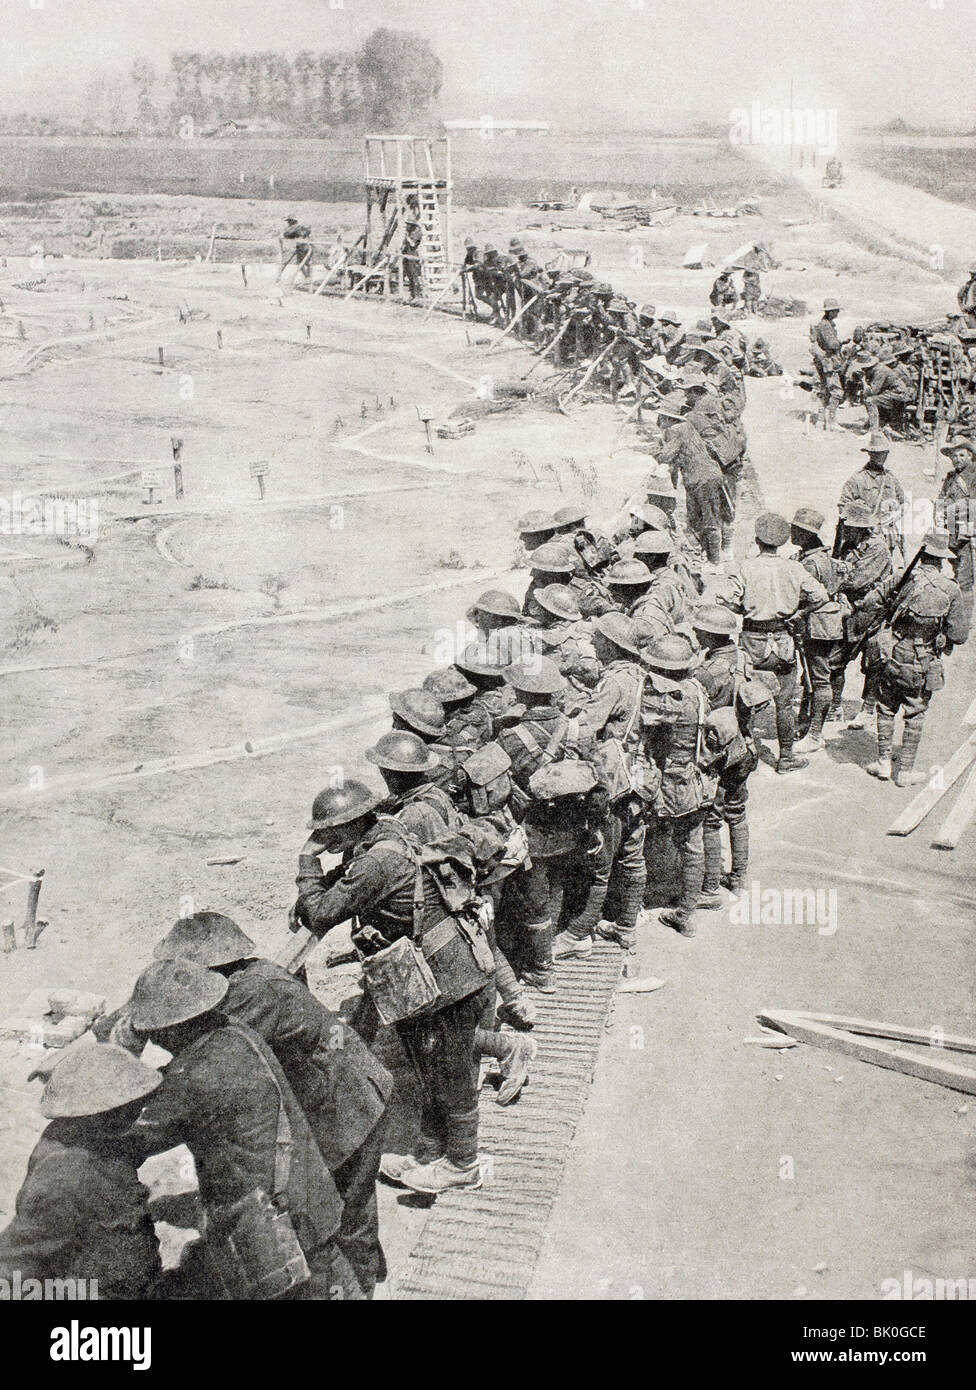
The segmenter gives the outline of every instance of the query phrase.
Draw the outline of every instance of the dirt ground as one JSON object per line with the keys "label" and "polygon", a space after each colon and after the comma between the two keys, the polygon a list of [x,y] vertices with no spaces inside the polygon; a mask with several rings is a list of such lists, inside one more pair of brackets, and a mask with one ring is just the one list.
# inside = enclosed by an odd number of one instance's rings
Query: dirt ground
{"label": "dirt ground", "polygon": [[[585,494],[598,524],[609,520],[650,464],[622,410],[592,402],[563,417],[545,400],[508,394],[534,360],[489,329],[397,306],[314,297],[275,283],[275,266],[231,263],[73,258],[31,265],[0,227],[7,255],[0,340],[1,494],[97,501],[95,538],[0,534],[0,666],[4,719],[0,860],[8,870],[46,869],[40,911],[50,922],[35,951],[0,957],[0,1019],[38,985],[73,985],[121,1002],[159,935],[190,906],[228,911],[268,951],[281,941],[309,804],[334,769],[371,774],[361,751],[388,723],[387,691],[416,683],[464,640],[463,611],[488,581],[521,590],[513,525],[522,512]],[[761,1007],[807,1008],[971,1032],[971,835],[954,855],[936,855],[924,830],[905,842],[882,832],[907,795],[865,777],[871,737],[850,732],[794,779],[759,771],[753,799],[754,870],[762,886],[837,889],[838,927],[734,927],[719,913],[688,943],[651,924],[642,935],[638,966],[668,979],[662,993],[620,999],[533,1293],[538,1298],[877,1296],[880,1280],[903,1272],[964,1276],[972,1217],[972,1123],[958,1094],[801,1047],[781,1056],[743,1044]],[[747,241],[766,240],[781,262],[767,286],[817,306],[826,293],[842,299],[841,332],[876,316],[929,320],[954,304],[954,279],[908,258],[792,187],[751,219],[678,218],[667,230],[624,230],[590,217],[461,210],[456,231],[498,243],[518,232],[535,254],[589,250],[594,270],[633,297],[700,318],[715,271],[680,269],[687,246],[704,240],[712,263]],[[749,450],[767,506],[819,505],[832,529],[839,486],[861,464],[858,411],[830,436],[809,427],[810,399],[787,378],[749,383]],[[0,1223],[8,1218],[40,1122],[29,1050],[6,1045],[0,1063]],[[935,765],[953,750],[972,691],[972,658],[959,652],[927,726],[922,758]],[[220,200],[131,199],[130,222],[153,216],[152,237],[190,217],[208,227]],[[808,319],[743,324],[766,339],[792,375],[808,365]],[[384,1234],[395,1275],[424,1219],[383,1193]],[[933,495],[934,450],[896,445],[891,461],[907,490]],[[438,422],[471,414],[477,432],[427,451],[418,406]],[[358,229],[355,209],[328,205],[298,209],[320,226]],[[181,438],[185,499],[174,498],[171,437]],[[159,471],[163,502],[147,504],[145,469]],[[8,889],[3,914],[21,917],[23,887]],[[250,468],[268,463],[264,501]]]}

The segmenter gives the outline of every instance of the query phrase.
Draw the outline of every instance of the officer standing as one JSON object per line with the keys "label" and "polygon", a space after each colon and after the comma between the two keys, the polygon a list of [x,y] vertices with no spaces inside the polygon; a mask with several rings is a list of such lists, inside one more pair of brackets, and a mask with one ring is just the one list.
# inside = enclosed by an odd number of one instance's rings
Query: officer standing
{"label": "officer standing", "polygon": [[927,710],[933,694],[945,686],[942,658],[968,639],[969,615],[959,586],[942,571],[943,561],[952,557],[947,534],[932,531],[924,539],[921,559],[898,597],[896,607],[880,637],[881,659],[877,709],[878,759],[866,769],[872,775],[886,781],[892,776],[892,749],[895,721],[899,708],[904,712],[904,728],[896,782],[900,788],[925,782],[928,774],[914,768]]}
{"label": "officer standing", "polygon": [[901,484],[886,466],[891,442],[881,430],[874,430],[862,451],[868,455],[865,465],[851,476],[843,486],[838,504],[841,520],[852,506],[867,509],[878,521],[881,533],[893,557],[903,558],[902,519],[905,497]]}
{"label": "officer standing", "polygon": [[974,578],[974,548],[976,533],[976,444],[971,437],[956,435],[948,438],[941,452],[950,459],[950,470],[940,490],[936,511],[937,522],[948,532],[953,574],[971,610],[973,602]]}
{"label": "officer standing", "polygon": [[779,550],[790,539],[790,524],[778,513],[766,512],[757,519],[755,533],[759,554],[743,561],[732,578],[734,605],[743,615],[741,646],[757,671],[769,671],[777,677],[776,716],[779,753],[776,772],[784,774],[808,767],[808,760],[794,754],[796,727],[794,708],[797,678],[797,651],[791,625],[808,610],[829,602],[829,597],[824,586],[797,561],[780,555]]}
{"label": "officer standing", "polygon": [[877,518],[863,507],[851,505],[844,516],[841,551],[842,571],[841,590],[848,600],[851,611],[845,618],[845,671],[859,649],[864,680],[859,710],[846,726],[850,729],[863,729],[874,713],[877,699],[878,657],[871,641],[881,629],[884,619],[884,598],[893,569],[889,550],[880,534]]}
{"label": "officer standing", "polygon": [[823,735],[825,721],[830,717],[840,719],[842,712],[842,699],[847,664],[844,647],[844,616],[849,609],[840,597],[843,569],[826,548],[820,535],[826,518],[813,508],[798,508],[791,523],[791,541],[798,549],[798,561],[825,588],[830,601],[811,611],[806,618],[803,642],[810,683],[811,718],[807,735],[795,746],[798,753],[819,751],[825,746]]}
{"label": "officer standing", "polygon": [[835,427],[838,406],[844,398],[842,342],[837,333],[836,322],[841,307],[836,299],[828,298],[824,302],[822,318],[811,331],[813,357],[821,389],[824,428],[829,430]]}

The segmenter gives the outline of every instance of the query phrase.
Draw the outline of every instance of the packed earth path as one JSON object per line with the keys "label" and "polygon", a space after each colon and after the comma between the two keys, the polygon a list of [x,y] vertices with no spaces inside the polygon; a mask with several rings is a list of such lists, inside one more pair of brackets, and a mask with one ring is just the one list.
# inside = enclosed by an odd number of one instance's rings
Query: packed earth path
{"label": "packed earth path", "polygon": [[[237,266],[97,261],[48,269],[45,293],[17,289],[32,273],[11,261],[6,311],[24,321],[28,339],[0,343],[3,491],[43,494],[67,483],[100,505],[94,556],[45,536],[0,536],[5,750],[0,788],[7,867],[46,870],[41,911],[50,921],[36,950],[2,958],[0,1004],[7,1017],[36,986],[72,985],[122,1002],[161,933],[192,904],[230,913],[267,953],[281,943],[309,804],[335,768],[372,780],[361,750],[387,726],[386,692],[416,684],[462,642],[464,610],[490,580],[520,595],[528,575],[515,567],[517,516],[582,495],[605,528],[649,469],[632,424],[609,402],[581,403],[570,419],[515,388],[534,360],[489,328],[395,306],[311,297],[274,285],[274,267],[251,268],[245,292]],[[873,745],[869,732],[847,732],[790,779],[761,766],[751,783],[752,875],[762,888],[821,891],[825,919],[807,926],[734,925],[727,912],[703,913],[698,938],[684,941],[647,918],[630,973],[667,979],[658,993],[618,997],[530,1297],[877,1297],[882,1281],[904,1273],[966,1276],[972,1215],[973,1119],[957,1093],[801,1046],[781,1055],[746,1043],[766,1006],[848,1014],[958,1033],[972,1032],[971,832],[952,856],[931,850],[928,822],[907,841],[882,834],[909,795],[865,776]],[[870,248],[795,188],[756,221],[706,227],[716,259],[750,236],[774,241],[782,266],[769,277],[778,294],[842,300],[841,331],[878,316],[930,319],[953,305],[953,280]],[[756,509],[819,505],[832,530],[840,485],[861,463],[860,411],[841,411],[841,430],[825,435],[810,424],[812,401],[795,382],[809,361],[806,319],[742,323],[749,337],[766,336],[789,377],[749,382],[746,419],[756,483],[739,519],[737,552],[747,553]],[[543,225],[525,235],[542,247],[579,244],[622,292],[676,307],[686,323],[702,316],[714,270],[682,271],[682,252],[703,230],[690,216],[668,231],[634,238],[587,220],[565,232]],[[1,1042],[0,1223],[6,1222],[40,1123],[29,1053]],[[926,723],[921,762],[936,766],[956,748],[973,690],[974,647],[949,662],[949,682]],[[383,1189],[381,1217],[393,1295],[428,1213]],[[908,492],[934,496],[943,463],[932,449],[895,445],[890,462]],[[440,421],[470,416],[476,433],[427,448],[418,405]],[[471,213],[473,235],[523,229],[525,212]],[[122,337],[75,341],[90,313],[127,322]],[[185,508],[173,499],[171,437],[183,438]],[[152,459],[165,477],[165,502],[148,504],[143,470]],[[262,526],[252,463],[268,460],[268,524]],[[345,980],[322,966],[312,980],[325,997]],[[800,203],[808,224],[787,231]],[[56,342],[25,367],[25,351]],[[127,327],[135,308],[147,332]]]}

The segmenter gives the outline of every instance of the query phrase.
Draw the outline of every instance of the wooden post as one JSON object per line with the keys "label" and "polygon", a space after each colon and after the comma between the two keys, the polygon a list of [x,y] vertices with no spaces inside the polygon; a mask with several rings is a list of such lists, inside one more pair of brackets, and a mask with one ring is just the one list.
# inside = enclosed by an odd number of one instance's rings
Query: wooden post
{"label": "wooden post", "polygon": [[165,366],[165,360],[164,349],[161,345],[158,349],[158,360],[160,368]]}
{"label": "wooden post", "polygon": [[217,341],[218,349],[222,349],[223,345],[222,331],[218,329],[217,332]]}
{"label": "wooden post", "polygon": [[244,287],[246,289],[248,286],[247,274],[246,270],[246,266],[242,261],[241,266],[241,270]]}
{"label": "wooden post", "polygon": [[171,437],[171,443],[174,461],[174,475],[175,495],[177,500],[182,500],[184,496],[184,487],[181,457],[183,445],[183,439]]}
{"label": "wooden post", "polygon": [[28,888],[27,905],[24,926],[24,940],[26,949],[31,950],[35,949],[39,931],[37,916],[37,908],[45,870],[41,868],[34,872],[33,878]]}
{"label": "wooden post", "polygon": [[10,953],[16,949],[15,927],[13,919],[5,919],[0,926],[2,930],[2,949],[4,953]]}

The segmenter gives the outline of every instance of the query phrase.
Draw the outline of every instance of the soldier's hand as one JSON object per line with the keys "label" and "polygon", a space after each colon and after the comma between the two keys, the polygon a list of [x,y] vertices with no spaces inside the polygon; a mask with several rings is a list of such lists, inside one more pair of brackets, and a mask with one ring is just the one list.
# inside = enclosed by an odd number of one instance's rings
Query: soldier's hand
{"label": "soldier's hand", "polygon": [[299,917],[299,905],[297,901],[289,910],[288,919],[288,928],[292,933],[296,933],[304,926]]}

